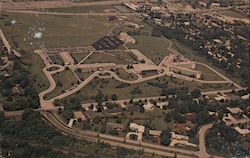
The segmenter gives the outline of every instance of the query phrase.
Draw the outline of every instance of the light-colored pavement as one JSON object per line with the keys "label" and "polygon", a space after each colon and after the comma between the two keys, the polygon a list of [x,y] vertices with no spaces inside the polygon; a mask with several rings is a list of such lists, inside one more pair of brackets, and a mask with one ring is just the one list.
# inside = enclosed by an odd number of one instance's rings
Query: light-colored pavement
{"label": "light-colored pavement", "polygon": [[204,158],[208,158],[209,156],[209,155],[206,151],[206,146],[205,142],[206,144],[205,139],[206,133],[211,127],[212,129],[213,124],[208,124],[206,125],[201,127],[198,133],[199,139],[199,153],[200,157]]}

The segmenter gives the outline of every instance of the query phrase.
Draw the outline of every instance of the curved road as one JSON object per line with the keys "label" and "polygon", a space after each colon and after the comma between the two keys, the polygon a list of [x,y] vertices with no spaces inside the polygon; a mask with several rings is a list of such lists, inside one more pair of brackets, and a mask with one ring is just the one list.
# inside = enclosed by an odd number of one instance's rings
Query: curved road
{"label": "curved road", "polygon": [[85,139],[96,142],[99,141],[103,142],[108,143],[112,146],[116,147],[119,146],[131,149],[138,150],[144,149],[144,152],[151,153],[155,153],[155,154],[164,156],[173,157],[176,152],[178,156],[182,157],[186,157],[186,158],[199,156],[199,152],[197,151],[188,150],[171,147],[167,147],[159,145],[153,144],[137,141],[130,140],[126,140],[126,138],[112,136],[110,135],[102,134],[90,131],[84,131],[72,128],[70,128],[53,114],[48,112],[41,112],[42,115],[45,119],[47,121],[52,125],[58,129],[62,133],[76,137],[76,138]]}

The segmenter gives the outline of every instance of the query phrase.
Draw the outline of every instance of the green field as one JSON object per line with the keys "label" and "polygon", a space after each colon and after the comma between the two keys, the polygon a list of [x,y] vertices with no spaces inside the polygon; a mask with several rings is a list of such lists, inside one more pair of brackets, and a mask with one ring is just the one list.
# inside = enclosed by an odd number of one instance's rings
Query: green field
{"label": "green field", "polygon": [[56,88],[50,93],[45,96],[46,99],[50,99],[59,95],[63,93],[65,92],[63,91],[70,89],[73,85],[78,83],[78,81],[74,74],[73,74],[71,70],[65,70],[62,72],[58,73],[54,75],[53,76],[54,79],[56,83],[61,82],[61,86],[60,86],[57,84]]}
{"label": "green field", "polygon": [[[39,48],[48,47],[54,47],[77,46],[87,46],[91,44],[105,35],[115,27],[115,24],[108,21],[104,17],[100,16],[63,16],[43,15],[23,14],[7,13],[3,13],[9,17],[4,16],[3,21],[1,18],[1,27],[4,32],[9,40],[11,45],[25,49],[32,50]],[[43,36],[39,39],[33,39],[35,32],[41,32]],[[11,20],[16,20],[16,24],[10,24]]]}
{"label": "green field", "polygon": [[134,48],[139,50],[140,51],[150,59],[156,64],[159,64],[165,56],[169,55],[171,53],[166,49],[168,49],[169,43],[170,42],[166,39],[162,37],[155,37],[148,35],[150,36],[134,36],[132,37],[136,40],[136,44],[132,44],[128,45],[128,48]]}

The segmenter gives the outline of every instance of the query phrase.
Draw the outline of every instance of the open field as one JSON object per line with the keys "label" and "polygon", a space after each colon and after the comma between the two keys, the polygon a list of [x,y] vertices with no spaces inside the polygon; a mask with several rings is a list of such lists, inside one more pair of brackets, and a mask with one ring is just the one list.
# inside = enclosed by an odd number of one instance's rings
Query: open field
{"label": "open field", "polygon": [[202,79],[204,80],[213,81],[211,80],[216,81],[220,81],[225,79],[222,78],[214,72],[205,66],[198,64],[196,64],[196,66],[195,70],[201,71],[202,73]]}
{"label": "open field", "polygon": [[235,82],[239,84],[245,85],[243,84],[245,83],[243,83],[238,79],[231,76],[223,70],[219,68],[218,67],[213,65],[213,63],[208,60],[204,57],[201,56],[197,54],[199,52],[195,52],[189,48],[185,46],[179,42],[175,40],[173,40],[173,43],[176,49],[177,50],[181,53],[186,57],[190,59],[191,60],[199,62],[206,64],[210,66],[217,71],[223,75],[229,78]]}
{"label": "open field", "polygon": [[[115,27],[115,24],[108,21],[104,17],[94,16],[64,16],[42,15],[21,14],[9,13],[2,13],[5,15],[3,20],[1,20],[1,27],[7,36],[10,41],[10,44],[15,46],[32,50],[39,48],[48,47],[53,47],[76,46],[90,45],[94,42],[106,34]],[[34,35],[38,32],[41,32],[41,37],[34,39]],[[15,24],[9,23],[15,19]]]}
{"label": "open field", "polygon": [[99,53],[95,52],[84,61],[83,64],[87,64],[102,63],[108,63],[123,64],[130,64],[132,63],[121,58],[109,55],[103,53]]}
{"label": "open field", "polygon": [[139,50],[140,51],[150,59],[156,64],[159,64],[165,56],[169,55],[170,52],[167,50],[169,45],[169,44],[168,40],[162,37],[154,37],[149,35],[147,36],[134,36],[132,37],[136,40],[136,44],[132,44],[128,45],[128,48],[134,48]]}
{"label": "open field", "polygon": [[106,9],[110,10],[111,9],[115,11],[117,11],[113,6],[109,5],[105,5],[103,6],[81,6],[73,7],[57,8],[51,8],[45,9],[45,11],[54,12],[60,12],[75,13],[86,13],[90,12],[101,13],[105,12]]}
{"label": "open field", "polygon": [[57,96],[61,94],[65,91],[69,89],[75,84],[77,84],[78,81],[74,74],[73,74],[71,70],[64,70],[64,71],[57,74],[53,75],[53,77],[57,85],[55,89],[50,93],[45,96],[46,99],[50,99]]}
{"label": "open field", "polygon": [[81,52],[77,53],[72,53],[70,54],[75,61],[77,63],[78,63],[88,55],[90,53],[85,52],[81,53],[83,52],[79,53]]}
{"label": "open field", "polygon": [[30,68],[31,76],[35,78],[34,88],[35,86],[35,88],[38,92],[38,93],[43,91],[47,89],[49,86],[49,82],[47,78],[43,72],[43,68],[45,67],[43,60],[41,59],[39,55],[35,54],[31,54],[31,59],[29,60],[34,61],[36,62],[33,62],[31,67]]}
{"label": "open field", "polygon": [[196,88],[198,88],[202,90],[203,91],[208,91],[235,88],[225,84],[205,84],[192,81],[191,82],[178,79],[172,79],[169,77],[160,77],[162,78],[154,79],[149,81],[136,84],[125,84],[118,81],[114,79],[100,79],[98,78],[93,80],[87,85],[78,92],[73,95],[66,97],[65,99],[73,98],[75,97],[86,102],[91,102],[95,101],[95,99],[96,95],[100,92],[109,99],[111,99],[112,94],[117,94],[119,100],[120,99],[140,98],[149,97],[153,97],[161,95],[163,91],[169,88],[188,87],[190,92]]}
{"label": "open field", "polygon": [[91,71],[86,71],[88,72],[80,71],[82,72],[75,71],[76,75],[78,76],[80,80],[84,81],[84,80],[93,74],[93,72]]}

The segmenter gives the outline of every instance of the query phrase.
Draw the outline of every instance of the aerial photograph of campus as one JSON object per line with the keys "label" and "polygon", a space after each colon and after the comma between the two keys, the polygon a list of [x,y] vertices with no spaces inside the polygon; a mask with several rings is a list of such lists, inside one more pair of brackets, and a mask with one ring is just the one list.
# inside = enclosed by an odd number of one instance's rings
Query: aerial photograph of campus
{"label": "aerial photograph of campus", "polygon": [[250,153],[250,0],[0,0],[0,158],[250,158]]}

